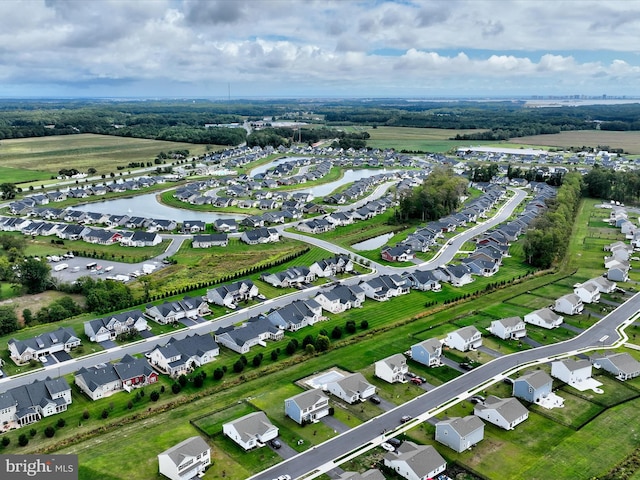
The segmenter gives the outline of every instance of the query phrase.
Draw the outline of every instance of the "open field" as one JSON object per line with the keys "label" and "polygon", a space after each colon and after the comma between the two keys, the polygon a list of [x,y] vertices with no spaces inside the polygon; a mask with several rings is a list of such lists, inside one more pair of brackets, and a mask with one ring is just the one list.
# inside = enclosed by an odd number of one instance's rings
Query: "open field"
{"label": "open field", "polygon": [[188,150],[192,156],[204,153],[206,146],[193,144],[90,134],[79,134],[36,138],[3,140],[0,144],[0,156],[3,166],[21,169],[45,171],[56,175],[61,168],[75,169],[84,172],[91,167],[95,168],[98,175],[112,172],[117,173],[116,165],[126,166],[129,162],[152,162],[161,151],[178,150]]}
{"label": "open field", "polygon": [[[32,182],[51,179],[52,173],[37,170],[14,168],[4,166],[0,166],[0,178],[2,179],[2,183],[7,183],[20,184],[28,182]],[[0,154],[0,162],[4,161],[4,156]],[[0,149],[3,147],[0,143]]]}
{"label": "open field", "polygon": [[[404,150],[409,151],[432,152],[446,152],[459,146],[470,142],[466,141],[449,140],[458,134],[477,133],[482,130],[452,130],[429,128],[391,127],[383,127],[371,128],[365,130],[371,135],[367,142],[367,146],[373,148],[392,148],[398,151]],[[488,143],[481,141],[473,141],[474,145]]]}
{"label": "open field", "polygon": [[593,130],[586,130],[582,131],[567,131],[556,134],[551,134],[512,138],[508,143],[516,144],[520,145],[558,147],[563,148],[588,146],[595,148],[599,145],[608,146],[613,149],[616,148],[622,148],[625,152],[636,155],[640,154],[640,135],[635,131],[624,132]]}

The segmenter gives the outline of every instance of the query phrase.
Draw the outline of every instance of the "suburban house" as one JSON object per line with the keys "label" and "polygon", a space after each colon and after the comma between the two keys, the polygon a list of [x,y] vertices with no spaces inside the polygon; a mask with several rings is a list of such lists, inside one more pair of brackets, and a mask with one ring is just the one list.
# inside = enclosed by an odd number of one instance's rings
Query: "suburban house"
{"label": "suburban house", "polygon": [[277,437],[279,432],[278,428],[271,423],[264,412],[260,411],[246,415],[231,422],[223,424],[223,434],[227,436],[238,444],[245,450],[249,450],[256,447],[263,447],[268,441]]}
{"label": "suburban house", "polygon": [[323,309],[331,313],[341,313],[351,308],[360,308],[365,299],[364,291],[360,287],[356,285],[349,286],[345,285],[339,285],[327,291],[321,291],[314,299]]}
{"label": "suburban house", "polygon": [[465,265],[448,265],[440,268],[440,270],[443,271],[448,282],[450,282],[452,286],[463,286],[474,281],[471,275],[471,269]]}
{"label": "suburban house", "polygon": [[401,354],[395,354],[382,360],[375,362],[374,367],[374,375],[384,380],[389,383],[394,383],[398,382],[402,383],[406,383],[405,375],[408,371],[408,365],[405,356]]}
{"label": "suburban house", "polygon": [[335,229],[335,224],[328,221],[328,220],[320,218],[314,218],[304,222],[300,222],[295,228],[300,231],[306,233],[317,234],[326,232]]}
{"label": "suburban house", "polygon": [[366,399],[372,396],[376,393],[376,387],[368,382],[361,373],[354,373],[337,380],[327,383],[327,388],[329,392],[350,404],[357,403]]}
{"label": "suburban house", "polygon": [[153,370],[145,359],[139,359],[126,355],[117,363],[112,363],[102,364],[78,370],[75,375],[75,383],[91,400],[96,400],[124,390],[129,391],[133,388],[139,388],[147,385],[156,383],[158,379],[158,373]]}
{"label": "suburban house", "polygon": [[482,340],[480,331],[474,326],[467,326],[447,334],[447,336],[444,340],[444,345],[463,352],[476,349],[482,345]]}
{"label": "suburban house", "polygon": [[175,323],[184,318],[193,319],[210,313],[209,307],[206,301],[199,297],[194,297],[186,296],[181,300],[168,302],[158,305],[147,305],[145,311],[146,315],[158,323],[165,324]]}
{"label": "suburban house", "polygon": [[556,312],[563,313],[569,315],[574,315],[579,314],[584,310],[584,306],[579,296],[574,293],[570,293],[556,299],[554,309]]}
{"label": "suburban house", "polygon": [[150,364],[162,372],[174,377],[189,373],[196,368],[213,361],[219,354],[219,346],[210,334],[194,334],[178,340],[171,337],[163,347],[157,346],[147,355]]}
{"label": "suburban house", "polygon": [[182,232],[185,233],[195,234],[200,232],[204,232],[206,229],[206,224],[204,221],[194,220],[185,220],[182,224]]}
{"label": "suburban house", "polygon": [[213,226],[215,230],[226,233],[232,233],[237,231],[238,229],[237,223],[235,219],[219,219],[214,222]]}
{"label": "suburban house", "polygon": [[307,326],[312,325],[323,319],[322,314],[322,309],[320,305],[312,299],[306,300],[296,300],[269,313],[267,317],[272,324],[278,328],[295,331]]}
{"label": "suburban house", "polygon": [[192,247],[195,248],[209,248],[215,246],[226,247],[228,244],[228,237],[226,233],[222,233],[218,234],[209,234],[195,235],[193,236]]}
{"label": "suburban house", "polygon": [[250,245],[254,245],[274,242],[278,242],[280,240],[278,231],[274,228],[259,228],[252,230],[248,230],[242,233],[240,239],[244,242]]}
{"label": "suburban house", "polygon": [[378,469],[372,468],[362,473],[356,472],[347,471],[338,476],[336,480],[385,480],[384,476]]}
{"label": "suburban house", "polygon": [[589,280],[581,285],[591,284],[596,285],[600,293],[610,293],[614,292],[617,286],[616,283],[602,276],[598,276]]}
{"label": "suburban house", "polygon": [[64,412],[72,402],[71,389],[64,377],[53,379],[49,377],[43,380],[36,380],[29,384],[16,387],[8,390],[0,395],[0,424],[5,428],[17,428],[34,423],[45,417]]}
{"label": "suburban house", "polygon": [[616,376],[617,379],[624,381],[640,376],[640,362],[626,352],[620,353],[612,352],[608,352],[603,354],[595,354],[589,358],[593,366],[597,368],[601,368],[610,373]]}
{"label": "suburban house", "polygon": [[135,231],[130,237],[123,237],[121,240],[121,244],[125,246],[141,247],[154,246],[160,244],[162,241],[162,237],[158,234],[154,232]]}
{"label": "suburban house", "polygon": [[614,260],[605,268],[608,268],[607,275],[607,279],[611,281],[624,282],[628,281],[628,273],[630,269],[630,263]]}
{"label": "suburban house", "polygon": [[476,415],[469,415],[465,417],[452,417],[436,422],[435,440],[449,447],[459,453],[463,452],[481,441],[484,437],[484,424]]}
{"label": "suburban house", "polygon": [[84,323],[84,331],[90,341],[99,342],[116,339],[118,335],[135,331],[140,332],[148,330],[147,320],[140,310],[134,310],[88,321]]}
{"label": "suburban house", "polygon": [[392,470],[398,475],[408,480],[426,480],[435,478],[446,469],[446,462],[433,446],[429,445],[419,445],[407,440],[402,443],[395,452],[389,452],[384,455],[383,460],[385,466]]}
{"label": "suburban house", "polygon": [[395,273],[391,275],[381,275],[370,280],[360,283],[360,286],[364,292],[366,297],[381,301],[389,300],[390,298],[410,293],[410,283]]}
{"label": "suburban house", "polygon": [[329,397],[323,393],[321,389],[311,389],[289,398],[285,399],[285,415],[302,425],[306,423],[316,423],[321,418],[329,415]]}
{"label": "suburban house", "polygon": [[257,345],[266,346],[265,340],[270,340],[277,341],[284,338],[284,331],[273,325],[267,317],[261,316],[249,319],[246,323],[241,326],[237,327],[232,326],[220,328],[215,332],[215,340],[220,344],[238,353],[243,354],[248,353],[251,347]]}
{"label": "suburban house", "polygon": [[592,365],[589,360],[583,359],[578,360],[570,359],[561,360],[552,362],[551,367],[551,375],[556,378],[580,390],[582,390],[581,386],[582,382],[586,382],[592,378]]}
{"label": "suburban house", "polygon": [[11,359],[18,365],[23,365],[31,360],[40,361],[46,361],[46,356],[54,354],[63,351],[68,353],[74,348],[80,345],[81,341],[75,334],[74,330],[69,327],[61,327],[56,330],[23,340],[19,340],[12,338],[8,343],[8,347]]}
{"label": "suburban house", "polygon": [[601,292],[599,286],[595,282],[589,281],[582,284],[579,284],[574,287],[574,294],[578,296],[582,302],[588,304],[593,303],[597,303],[600,299]]}
{"label": "suburban house", "polygon": [[283,271],[272,273],[265,273],[261,274],[260,279],[270,284],[275,287],[286,288],[306,284],[313,282],[316,278],[315,274],[313,274],[307,266],[298,266],[296,267],[291,267]]}
{"label": "suburban house", "polygon": [[189,480],[202,476],[207,467],[211,464],[211,450],[209,446],[203,438],[199,436],[193,436],[166,450],[158,455],[159,471],[161,474],[172,480]]}
{"label": "suburban house", "polygon": [[525,323],[527,323],[549,329],[556,328],[560,326],[563,321],[563,317],[557,314],[548,308],[541,308],[543,309],[536,310],[525,315],[524,318]]}
{"label": "suburban house", "polygon": [[535,370],[522,375],[514,380],[513,387],[513,395],[526,401],[533,403],[539,402],[543,398],[549,395],[552,391],[553,380],[544,370]]}
{"label": "suburban house", "polygon": [[427,270],[423,271],[419,270],[415,270],[415,271],[402,274],[403,278],[407,279],[410,283],[411,288],[423,291],[432,291],[437,292],[441,290],[441,285],[438,279],[431,270]]}
{"label": "suburban house", "polygon": [[436,338],[431,338],[411,346],[411,359],[426,366],[432,367],[441,366],[442,342]]}
{"label": "suburban house", "polygon": [[516,339],[516,340],[526,336],[526,323],[519,317],[510,317],[492,321],[488,329],[490,333],[504,340]]}
{"label": "suburban house", "polygon": [[251,300],[259,294],[259,290],[250,279],[246,279],[240,281],[218,287],[207,291],[206,297],[208,302],[222,306],[230,307],[231,305],[235,305],[244,300]]}
{"label": "suburban house", "polygon": [[411,248],[404,246],[398,246],[392,247],[386,246],[381,251],[381,259],[392,262],[405,262],[410,261],[415,258],[415,254]]}
{"label": "suburban house", "polygon": [[511,430],[528,418],[529,412],[515,397],[504,398],[500,398],[489,394],[485,401],[478,403],[474,406],[474,415],[493,424],[506,430]]}
{"label": "suburban house", "polygon": [[353,269],[353,263],[351,259],[345,256],[339,255],[334,257],[317,261],[312,264],[309,268],[316,276],[322,278],[334,276],[341,273],[351,272]]}

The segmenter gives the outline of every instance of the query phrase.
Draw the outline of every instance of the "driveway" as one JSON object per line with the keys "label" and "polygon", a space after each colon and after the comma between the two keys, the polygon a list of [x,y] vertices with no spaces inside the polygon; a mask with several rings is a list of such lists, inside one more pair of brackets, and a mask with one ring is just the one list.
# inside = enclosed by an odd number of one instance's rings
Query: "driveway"
{"label": "driveway", "polygon": [[51,355],[56,358],[54,359],[58,362],[64,362],[72,359],[72,358],[67,352],[61,351],[53,354]]}
{"label": "driveway", "polygon": [[271,445],[267,444],[267,448],[269,448],[279,455],[284,460],[291,458],[299,453],[291,447],[285,442],[281,439],[279,439],[282,447],[278,449],[274,449]]}
{"label": "driveway", "polygon": [[501,352],[491,349],[485,346],[482,346],[478,347],[478,350],[491,356],[495,358],[502,356],[504,355]]}
{"label": "driveway", "polygon": [[106,340],[98,343],[106,350],[116,347],[117,345],[114,341],[110,340]]}
{"label": "driveway", "polygon": [[338,433],[343,433],[351,429],[349,427],[332,416],[324,416],[320,421]]}

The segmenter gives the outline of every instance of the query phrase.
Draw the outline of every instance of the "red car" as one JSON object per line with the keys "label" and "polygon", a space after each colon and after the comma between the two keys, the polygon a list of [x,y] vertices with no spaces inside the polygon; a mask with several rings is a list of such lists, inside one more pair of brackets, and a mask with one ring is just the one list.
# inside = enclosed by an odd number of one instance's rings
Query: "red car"
{"label": "red car", "polygon": [[411,382],[417,385],[421,385],[423,383],[421,379],[416,377],[410,379]]}

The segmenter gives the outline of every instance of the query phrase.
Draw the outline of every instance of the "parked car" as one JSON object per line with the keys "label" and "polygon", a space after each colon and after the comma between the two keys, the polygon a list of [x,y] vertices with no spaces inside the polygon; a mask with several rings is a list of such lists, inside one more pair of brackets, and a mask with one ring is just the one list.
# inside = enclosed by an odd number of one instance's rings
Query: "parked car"
{"label": "parked car", "polygon": [[374,395],[368,398],[372,403],[376,404],[380,404],[381,403],[381,399],[378,396]]}
{"label": "parked car", "polygon": [[396,438],[390,438],[385,442],[391,445],[395,448],[398,448],[402,443],[402,441]]}
{"label": "parked car", "polygon": [[468,370],[466,371],[473,370],[475,367],[476,366],[468,362],[463,362],[459,364],[460,368],[464,369],[462,370]]}
{"label": "parked car", "polygon": [[413,417],[409,415],[405,415],[401,417],[401,423],[405,423],[411,420],[412,418]]}
{"label": "parked car", "polygon": [[474,395],[468,400],[472,403],[484,403],[485,399],[483,396],[479,395]]}
{"label": "parked car", "polygon": [[415,374],[411,372],[408,372],[405,375],[406,377],[413,378],[417,376]]}
{"label": "parked car", "polygon": [[423,383],[421,379],[417,377],[411,378],[411,382],[417,385],[421,385]]}
{"label": "parked car", "polygon": [[390,444],[386,442],[385,442],[380,445],[384,450],[389,451],[391,451],[390,452],[395,450],[395,448]]}
{"label": "parked car", "polygon": [[272,448],[277,449],[281,448],[282,446],[281,442],[277,439],[273,439],[269,441],[269,444]]}

